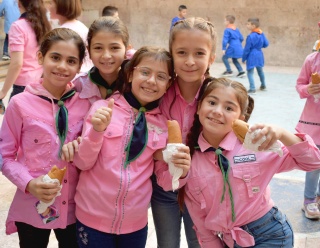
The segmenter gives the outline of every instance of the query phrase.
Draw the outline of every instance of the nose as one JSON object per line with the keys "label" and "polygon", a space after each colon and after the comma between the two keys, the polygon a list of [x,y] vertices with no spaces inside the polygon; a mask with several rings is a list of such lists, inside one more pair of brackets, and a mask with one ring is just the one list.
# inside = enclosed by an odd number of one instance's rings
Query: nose
{"label": "nose", "polygon": [[57,69],[60,70],[65,70],[66,66],[66,62],[67,61],[61,60],[59,64],[57,65]]}
{"label": "nose", "polygon": [[156,84],[156,75],[153,73],[151,73],[151,74],[147,81],[150,83],[152,83]]}
{"label": "nose", "polygon": [[104,58],[110,58],[111,57],[111,53],[107,50],[105,50],[102,56]]}
{"label": "nose", "polygon": [[223,115],[222,114],[223,107],[220,105],[216,105],[214,109],[213,107],[213,113],[219,116]]}
{"label": "nose", "polygon": [[188,56],[187,60],[185,62],[186,65],[191,66],[195,64],[194,59],[192,55],[191,55],[189,56]]}

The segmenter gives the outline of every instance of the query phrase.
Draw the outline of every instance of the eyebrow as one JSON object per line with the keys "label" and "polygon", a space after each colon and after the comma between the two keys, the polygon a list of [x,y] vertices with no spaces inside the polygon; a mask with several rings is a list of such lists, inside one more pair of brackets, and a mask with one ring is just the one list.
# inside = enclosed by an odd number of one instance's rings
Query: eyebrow
{"label": "eyebrow", "polygon": [[[237,104],[232,101],[226,101],[227,103],[235,106],[239,106]],[[216,100],[219,100],[219,98],[215,96],[209,95],[206,97],[211,98],[212,98]]]}
{"label": "eyebrow", "polygon": [[[59,53],[55,52],[51,52],[50,55],[52,55],[63,56]],[[72,56],[68,56],[68,58],[73,58],[71,59],[79,60],[79,58],[77,57]]]}
{"label": "eyebrow", "polygon": [[[138,67],[146,69],[153,71],[152,69],[146,66],[138,66]],[[157,73],[162,73],[167,75],[169,74],[163,71],[154,71]]]}

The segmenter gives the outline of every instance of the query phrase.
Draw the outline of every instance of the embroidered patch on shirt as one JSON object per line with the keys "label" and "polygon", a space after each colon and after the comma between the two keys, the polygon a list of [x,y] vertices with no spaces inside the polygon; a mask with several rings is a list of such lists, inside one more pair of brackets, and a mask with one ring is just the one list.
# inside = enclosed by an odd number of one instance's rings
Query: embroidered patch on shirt
{"label": "embroidered patch on shirt", "polygon": [[251,162],[256,161],[256,157],[255,154],[246,154],[248,155],[236,156],[233,157],[234,161],[235,164],[240,163]]}

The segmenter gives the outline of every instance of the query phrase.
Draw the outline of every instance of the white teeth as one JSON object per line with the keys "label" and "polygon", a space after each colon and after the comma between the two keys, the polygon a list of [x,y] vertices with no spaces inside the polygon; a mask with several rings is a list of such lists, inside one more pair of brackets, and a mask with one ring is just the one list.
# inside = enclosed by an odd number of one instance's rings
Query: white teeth
{"label": "white teeth", "polygon": [[56,75],[60,77],[67,77],[67,75],[57,73],[53,73]]}
{"label": "white teeth", "polygon": [[144,88],[143,89],[143,90],[150,93],[154,93],[155,91],[150,89]]}

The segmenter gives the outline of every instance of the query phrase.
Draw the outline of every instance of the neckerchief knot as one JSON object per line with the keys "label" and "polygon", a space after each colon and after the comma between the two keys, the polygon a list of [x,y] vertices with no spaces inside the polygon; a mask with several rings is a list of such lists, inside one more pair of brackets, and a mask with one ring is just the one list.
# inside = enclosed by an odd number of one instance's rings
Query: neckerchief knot
{"label": "neckerchief knot", "polygon": [[124,165],[125,169],[129,163],[137,159],[146,147],[148,139],[148,135],[147,122],[145,116],[145,112],[153,109],[158,107],[158,100],[147,104],[147,105],[143,106],[142,107],[140,103],[132,93],[133,92],[123,93],[126,100],[133,108],[138,110],[139,112],[135,120],[133,130],[128,144],[125,149],[126,153],[126,160]]}
{"label": "neckerchief knot", "polygon": [[[68,131],[68,111],[64,103],[67,100],[73,97],[76,92],[75,90],[71,90],[63,95],[60,99],[61,100],[53,99],[53,103],[57,104],[59,108],[56,114],[55,121],[57,133],[60,141],[59,157],[61,155],[62,145],[63,147]],[[51,99],[45,96],[39,95],[37,95],[41,98],[51,103]]]}

